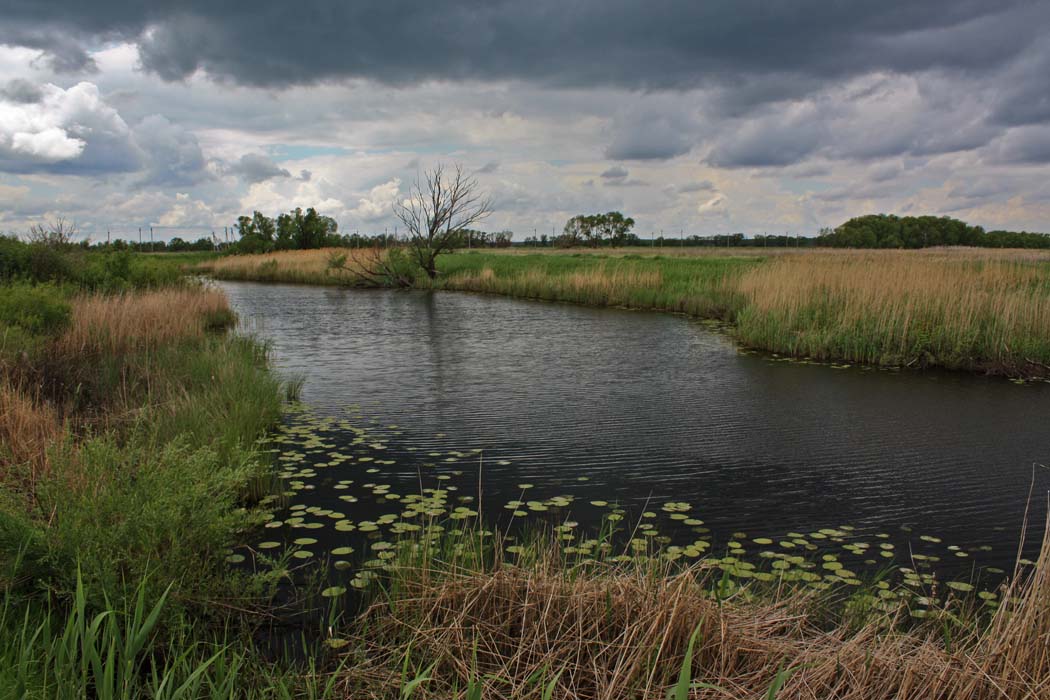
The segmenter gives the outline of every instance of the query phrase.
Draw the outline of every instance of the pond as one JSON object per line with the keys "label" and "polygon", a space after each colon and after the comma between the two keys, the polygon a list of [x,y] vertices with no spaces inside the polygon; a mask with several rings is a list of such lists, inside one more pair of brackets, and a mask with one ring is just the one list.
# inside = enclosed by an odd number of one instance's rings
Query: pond
{"label": "pond", "polygon": [[[381,533],[414,497],[418,503],[427,487],[453,486],[446,508],[479,508],[493,525],[513,515],[569,514],[583,529],[619,506],[631,528],[649,512],[654,533],[681,548],[702,540],[718,555],[839,541],[862,562],[914,566],[917,560],[953,579],[970,580],[979,567],[1012,570],[1032,482],[1030,557],[1045,514],[1050,458],[1050,383],[1016,384],[1004,379],[943,372],[893,371],[798,362],[740,350],[727,336],[700,322],[671,314],[595,308],[468,294],[345,289],[246,283],[221,283],[246,328],[271,344],[277,370],[304,377],[302,399],[313,415],[302,427],[296,453],[287,456],[285,476],[298,481],[293,515],[320,512],[352,529],[363,521]],[[319,526],[302,541],[321,540],[317,547],[338,548],[340,533]]]}

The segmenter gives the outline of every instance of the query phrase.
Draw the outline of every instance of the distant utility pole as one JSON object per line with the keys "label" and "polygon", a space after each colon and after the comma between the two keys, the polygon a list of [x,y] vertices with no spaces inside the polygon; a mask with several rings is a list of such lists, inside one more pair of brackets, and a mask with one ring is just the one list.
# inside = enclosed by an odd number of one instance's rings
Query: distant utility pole
{"label": "distant utility pole", "polygon": [[138,229],[138,239],[140,250],[142,246],[142,229],[140,226]]}
{"label": "distant utility pole", "polygon": [[150,226],[150,234],[151,252],[155,251],[153,226]]}

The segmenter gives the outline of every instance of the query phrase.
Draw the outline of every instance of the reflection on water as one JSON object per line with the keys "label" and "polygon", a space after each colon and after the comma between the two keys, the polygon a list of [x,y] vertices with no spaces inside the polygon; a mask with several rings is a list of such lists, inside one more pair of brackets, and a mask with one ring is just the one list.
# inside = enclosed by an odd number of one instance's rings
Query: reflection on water
{"label": "reflection on water", "polygon": [[[401,457],[378,472],[390,483],[419,483],[419,460],[430,452],[482,450],[484,504],[498,514],[506,502],[521,497],[520,483],[528,482],[545,497],[570,493],[582,502],[599,499],[641,509],[646,503],[687,502],[715,535],[738,531],[774,537],[849,524],[864,532],[929,533],[976,553],[970,561],[1008,568],[1014,557],[1029,489],[1035,478],[1034,522],[1042,522],[1050,472],[1034,465],[1050,463],[1050,437],[1046,429],[1050,384],[1018,386],[1003,380],[944,373],[905,373],[791,363],[739,352],[730,341],[697,322],[673,315],[591,308],[452,293],[341,290],[315,287],[222,283],[245,325],[272,344],[278,368],[305,376],[303,399],[319,415],[340,415],[352,403],[379,426],[398,425],[388,438]],[[464,459],[458,470],[478,470],[477,461]]]}

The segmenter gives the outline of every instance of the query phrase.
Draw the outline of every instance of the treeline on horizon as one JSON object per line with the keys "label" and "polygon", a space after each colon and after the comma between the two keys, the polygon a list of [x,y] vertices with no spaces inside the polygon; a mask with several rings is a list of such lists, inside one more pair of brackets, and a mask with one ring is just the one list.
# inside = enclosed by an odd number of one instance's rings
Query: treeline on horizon
{"label": "treeline on horizon", "polygon": [[985,231],[982,227],[970,225],[960,220],[948,217],[924,216],[909,216],[899,217],[895,215],[877,214],[853,218],[833,230],[827,229],[821,231],[814,243],[819,246],[853,248],[903,248],[912,249],[941,246],[964,246],[998,248],[1050,248],[1050,234],[1022,231],[1018,232],[1002,230]]}
{"label": "treeline on horizon", "polygon": [[[854,217],[834,229],[822,229],[817,236],[774,234],[747,235],[741,232],[705,236],[693,235],[678,237],[640,236],[631,231],[634,221],[618,212],[604,214],[580,215],[570,218],[560,236],[534,235],[515,242],[511,230],[488,232],[470,229],[457,232],[454,248],[558,247],[745,247],[808,248],[823,247],[873,249],[914,249],[943,246],[1050,249],[1050,234],[1024,231],[990,230],[946,216],[904,216],[877,214]],[[353,248],[392,247],[404,242],[404,237],[390,232],[371,234],[341,234],[334,218],[320,214],[311,206],[305,210],[298,208],[271,218],[255,210],[252,216],[241,216],[232,230],[236,240],[226,240],[214,235],[189,241],[176,236],[168,241],[140,242],[118,239],[111,241],[69,240],[69,245],[86,249],[143,252],[221,252],[235,254],[249,254],[332,247]]]}

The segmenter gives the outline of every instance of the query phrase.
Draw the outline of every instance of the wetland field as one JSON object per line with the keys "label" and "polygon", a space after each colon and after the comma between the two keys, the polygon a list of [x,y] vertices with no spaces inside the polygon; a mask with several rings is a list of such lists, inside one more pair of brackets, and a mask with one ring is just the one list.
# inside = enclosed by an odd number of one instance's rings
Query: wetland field
{"label": "wetland field", "polygon": [[222,257],[197,264],[203,280],[178,275],[179,260],[131,255],[120,261],[69,254],[63,279],[7,279],[0,307],[0,558],[0,698],[402,698],[1050,698],[1050,549],[1047,545],[1050,385],[1050,256],[1025,251],[756,251],[459,252],[441,257],[439,279],[407,289],[377,289],[329,264],[333,250]]}

